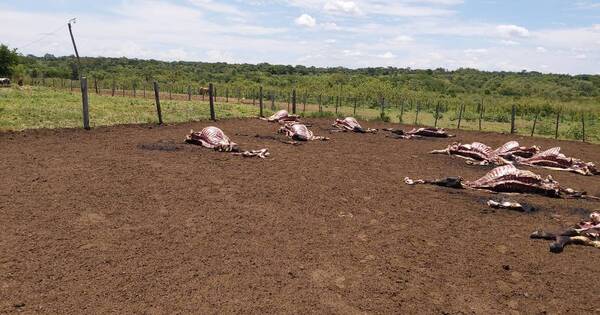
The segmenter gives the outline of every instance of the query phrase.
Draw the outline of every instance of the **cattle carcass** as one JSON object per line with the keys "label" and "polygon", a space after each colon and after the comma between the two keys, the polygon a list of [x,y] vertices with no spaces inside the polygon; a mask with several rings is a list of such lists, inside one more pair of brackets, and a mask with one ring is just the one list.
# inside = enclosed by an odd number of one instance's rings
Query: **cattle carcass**
{"label": "cattle carcass", "polygon": [[531,156],[540,150],[537,146],[527,147],[520,146],[518,142],[514,141],[510,141],[495,150],[485,144],[478,142],[474,142],[470,144],[453,143],[445,149],[431,151],[432,154],[443,154],[454,155],[472,161],[477,161],[479,165],[487,165],[491,164],[496,165],[503,165],[512,163],[511,161],[521,157]]}
{"label": "cattle carcass", "polygon": [[289,114],[287,110],[282,109],[275,113],[271,116],[266,118],[261,117],[260,119],[265,120],[271,122],[276,122],[283,123],[293,121],[299,121],[299,115],[293,115]]}
{"label": "cattle carcass", "polygon": [[230,138],[220,129],[213,126],[203,128],[200,132],[189,131],[191,133],[185,137],[185,142],[200,145],[204,147],[213,149],[217,151],[232,152],[236,155],[241,155],[247,157],[257,156],[261,158],[265,158],[270,155],[267,149],[245,151],[241,150],[238,144],[230,140]]}
{"label": "cattle carcass", "polygon": [[530,238],[535,239],[542,239],[554,241],[550,245],[550,251],[554,253],[558,253],[562,252],[565,246],[569,244],[578,244],[600,248],[600,212],[594,212],[589,215],[589,220],[585,220],[580,222],[576,225],[562,232],[556,233],[550,233],[539,230],[534,232],[530,235]]}
{"label": "cattle carcass", "polygon": [[593,163],[584,161],[574,158],[566,157],[564,154],[560,153],[561,147],[555,147],[536,154],[529,158],[516,158],[518,164],[555,170],[559,170],[568,171],[584,175],[598,175],[600,172]]}
{"label": "cattle carcass", "polygon": [[408,185],[423,184],[429,184],[454,188],[460,188],[482,190],[507,193],[528,193],[544,195],[549,197],[586,198],[600,200],[600,198],[592,196],[588,196],[585,192],[579,192],[569,188],[563,188],[550,176],[544,178],[530,171],[517,169],[514,165],[509,164],[495,168],[479,179],[474,181],[465,181],[460,177],[450,177],[442,179],[428,180],[413,180],[407,177],[403,180]]}
{"label": "cattle carcass", "polygon": [[409,131],[404,131],[400,129],[386,128],[382,130],[391,132],[395,138],[400,139],[409,139],[427,137],[443,138],[454,137],[454,135],[449,134],[445,129],[441,128],[426,127],[414,128]]}
{"label": "cattle carcass", "polygon": [[480,142],[474,142],[470,144],[463,144],[457,142],[450,144],[446,149],[430,151],[433,154],[445,154],[452,155],[472,161],[477,161],[477,164],[484,165],[492,164],[501,165],[508,164],[508,161],[496,154],[492,148]]}
{"label": "cattle carcass", "polygon": [[503,145],[498,148],[494,150],[494,153],[508,160],[513,160],[517,157],[527,158],[531,157],[536,154],[540,151],[539,147],[534,145],[530,147],[521,146],[517,141],[509,141]]}
{"label": "cattle carcass", "polygon": [[355,118],[351,117],[347,117],[343,119],[336,119],[333,125],[333,127],[337,128],[340,131],[350,131],[360,133],[376,133],[377,129],[366,128],[366,129],[361,126]]}
{"label": "cattle carcass", "polygon": [[325,140],[329,140],[329,138],[320,136],[315,136],[312,131],[309,130],[306,125],[296,122],[287,122],[277,131],[284,134],[296,141]]}

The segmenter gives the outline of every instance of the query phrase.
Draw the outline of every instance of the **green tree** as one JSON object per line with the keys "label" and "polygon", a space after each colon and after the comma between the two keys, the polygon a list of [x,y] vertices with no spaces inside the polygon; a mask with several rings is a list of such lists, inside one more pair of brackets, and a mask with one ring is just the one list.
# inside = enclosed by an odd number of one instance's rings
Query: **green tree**
{"label": "green tree", "polygon": [[16,50],[17,49],[11,50],[4,44],[0,44],[0,77],[10,77],[13,72],[13,67],[18,61],[18,56]]}

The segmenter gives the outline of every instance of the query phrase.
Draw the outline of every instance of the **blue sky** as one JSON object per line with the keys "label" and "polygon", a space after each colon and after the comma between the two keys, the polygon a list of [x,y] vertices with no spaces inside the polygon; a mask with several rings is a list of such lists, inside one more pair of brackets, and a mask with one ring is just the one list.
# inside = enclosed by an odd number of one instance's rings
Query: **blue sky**
{"label": "blue sky", "polygon": [[301,64],[311,66],[344,66],[354,68],[372,66],[386,66],[453,69],[467,67],[485,70],[534,71],[561,73],[600,73],[600,0],[518,0],[302,0],[155,0],[68,1],[64,0],[30,1],[0,1],[0,21],[9,26],[0,28],[0,41],[18,49],[23,53],[64,55],[73,54],[65,24],[70,18],[78,17],[74,28],[81,55],[150,58],[165,60],[218,61],[241,63]]}

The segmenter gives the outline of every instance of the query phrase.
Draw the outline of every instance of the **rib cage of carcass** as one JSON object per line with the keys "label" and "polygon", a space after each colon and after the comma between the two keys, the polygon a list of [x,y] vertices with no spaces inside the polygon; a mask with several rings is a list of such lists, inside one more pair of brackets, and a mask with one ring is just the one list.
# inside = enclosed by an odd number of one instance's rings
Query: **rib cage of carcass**
{"label": "rib cage of carcass", "polygon": [[366,129],[362,127],[354,117],[347,117],[343,119],[336,119],[333,125],[333,127],[334,127],[341,131],[350,131],[360,133],[373,133],[377,132],[377,129],[366,128]]}
{"label": "rib cage of carcass", "polygon": [[392,132],[396,138],[403,139],[408,139],[425,137],[446,138],[450,137],[454,137],[454,135],[449,134],[446,130],[442,128],[426,127],[422,127],[420,128],[414,128],[411,130],[406,132],[400,129],[387,128],[383,130],[387,131]]}
{"label": "rib cage of carcass", "polygon": [[321,136],[315,136],[312,131],[309,130],[306,125],[296,122],[286,122],[277,132],[282,133],[296,141],[300,141],[323,140],[328,140],[328,138]]}
{"label": "rib cage of carcass", "polygon": [[259,118],[270,122],[277,122],[281,123],[293,121],[299,121],[299,116],[297,115],[293,115],[289,114],[287,110],[282,109],[275,113],[269,117],[265,118]]}
{"label": "rib cage of carcass", "polygon": [[598,200],[599,197],[589,196],[584,192],[579,192],[569,188],[562,188],[558,182],[553,179],[550,175],[544,178],[530,171],[517,169],[514,165],[510,164],[495,168],[482,177],[474,181],[465,181],[460,177],[449,177],[441,179],[427,180],[413,180],[407,177],[403,180],[408,185],[423,184],[428,184],[456,188],[461,188],[483,190],[495,192],[512,193],[525,193],[538,194],[553,197],[584,198],[594,199]]}
{"label": "rib cage of carcass", "polygon": [[445,154],[452,155],[472,161],[476,161],[481,165],[487,165],[491,164],[496,165],[501,165],[510,164],[512,160],[521,157],[529,157],[538,152],[539,148],[536,146],[528,147],[520,146],[518,142],[514,141],[510,141],[495,150],[485,144],[478,142],[474,142],[469,144],[453,143],[445,149],[439,150],[434,150],[429,153],[436,154]]}
{"label": "rib cage of carcass", "polygon": [[517,158],[517,163],[523,165],[545,168],[555,170],[559,170],[573,172],[579,174],[591,176],[592,175],[599,175],[600,172],[593,163],[584,161],[574,158],[568,157],[561,153],[560,154],[561,147],[555,147],[536,154],[528,158]]}
{"label": "rib cage of carcass", "polygon": [[233,154],[240,155],[247,157],[257,156],[261,158],[264,158],[270,155],[267,149],[254,150],[246,151],[242,151],[237,143],[233,142],[221,129],[213,126],[203,128],[200,132],[194,132],[192,129],[185,139],[185,142],[200,145],[204,147],[213,149],[217,151],[226,152],[233,152]]}

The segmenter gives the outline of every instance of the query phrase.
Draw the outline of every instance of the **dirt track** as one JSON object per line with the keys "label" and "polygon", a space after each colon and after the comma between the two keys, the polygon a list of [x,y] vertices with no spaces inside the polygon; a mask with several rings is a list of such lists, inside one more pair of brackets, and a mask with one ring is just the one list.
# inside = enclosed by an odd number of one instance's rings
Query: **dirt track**
{"label": "dirt track", "polygon": [[[572,245],[561,254],[551,254],[545,241],[529,240],[528,235],[537,228],[555,229],[576,222],[600,203],[529,196],[514,197],[542,208],[533,214],[488,209],[484,203],[491,194],[426,186],[405,186],[402,177],[435,177],[458,175],[474,180],[489,169],[467,165],[460,159],[425,153],[446,146],[450,139],[399,141],[379,135],[331,134],[332,141],[293,146],[254,135],[272,136],[277,126],[256,120],[228,120],[215,123],[242,146],[251,149],[269,147],[273,157],[266,160],[241,158],[179,143],[190,128],[201,129],[205,122],[160,127],[126,126],[100,128],[88,132],[81,130],[47,130],[0,134],[0,225],[0,313],[15,311],[53,313],[298,313],[526,313],[600,313],[597,301],[600,250]],[[524,145],[538,144],[545,148],[560,144],[565,154],[599,163],[600,145],[516,137]],[[600,196],[599,177],[589,177],[563,172],[534,170],[542,175],[551,174],[562,184]],[[457,140],[498,145],[512,138],[506,135],[459,132]],[[313,120],[315,134],[327,135],[328,120]],[[162,140],[167,151],[146,149]]]}

